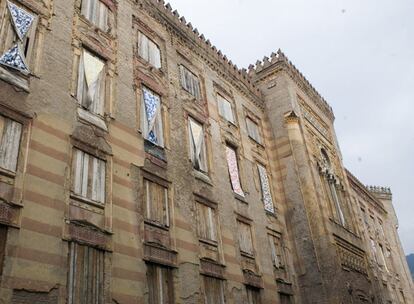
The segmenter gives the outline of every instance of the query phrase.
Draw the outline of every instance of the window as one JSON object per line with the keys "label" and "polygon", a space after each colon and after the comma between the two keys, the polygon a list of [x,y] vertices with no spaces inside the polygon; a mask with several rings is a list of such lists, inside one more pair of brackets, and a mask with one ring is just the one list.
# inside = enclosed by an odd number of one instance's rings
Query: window
{"label": "window", "polygon": [[378,264],[377,251],[376,244],[374,240],[372,239],[370,239],[371,245],[371,250],[374,257],[374,259]]}
{"label": "window", "polygon": [[280,300],[280,304],[292,304],[293,302],[293,298],[292,296],[287,294],[279,293]]}
{"label": "window", "polygon": [[155,93],[149,89],[143,86],[142,91],[142,98],[143,100],[142,104],[141,111],[142,130],[144,138],[151,143],[160,147],[164,147],[163,128],[162,118],[161,101],[160,96]]}
{"label": "window", "polygon": [[3,270],[4,259],[6,250],[7,232],[7,226],[1,225],[0,226],[0,278],[1,278]]}
{"label": "window", "polygon": [[145,35],[143,33],[139,32],[138,33],[138,50],[139,56],[153,66],[158,69],[161,68],[161,59],[160,50],[157,44],[156,44]]}
{"label": "window", "polygon": [[370,225],[369,226],[369,222],[367,214],[365,210],[366,209],[361,208],[362,216],[363,214],[363,219],[367,229],[368,229]]}
{"label": "window", "polygon": [[329,181],[329,188],[331,192],[332,197],[334,201],[337,213],[337,215],[339,218],[341,225],[344,226],[346,225],[345,217],[344,213],[342,209],[341,203],[340,196],[337,191],[337,188],[334,182],[335,181]]}
{"label": "window", "polygon": [[384,229],[383,225],[383,222],[379,219],[378,218],[379,225],[379,229],[381,233],[381,234],[385,239],[385,236],[386,238]]}
{"label": "window", "polygon": [[203,125],[202,125],[193,119],[189,117],[188,123],[189,133],[190,153],[191,159],[194,169],[205,173],[208,171],[207,166],[206,151],[205,138],[204,134]]}
{"label": "window", "polygon": [[197,207],[198,229],[198,234],[201,239],[210,241],[217,242],[217,232],[216,225],[217,227],[216,216],[216,210],[206,205],[201,203],[197,203]]}
{"label": "window", "polygon": [[105,62],[86,50],[83,50],[80,57],[78,75],[78,79],[77,98],[80,105],[86,110],[90,111],[91,113],[103,116],[104,112],[105,98],[106,69]]}
{"label": "window", "polygon": [[102,30],[106,32],[109,28],[109,21],[108,23],[109,15],[109,9],[102,1],[96,0],[82,0],[81,14],[88,20],[93,24]]}
{"label": "window", "polygon": [[165,187],[149,180],[144,178],[144,201],[146,205],[146,218],[151,221],[157,224],[167,227],[169,226],[169,210],[168,193],[168,189]]}
{"label": "window", "polygon": [[7,170],[7,171],[16,172],[20,143],[22,132],[22,124],[0,115],[0,168]]}
{"label": "window", "polygon": [[183,88],[197,99],[200,99],[201,96],[200,91],[200,86],[198,77],[196,76],[186,68],[184,66],[180,65],[180,70],[181,84]]}
{"label": "window", "polygon": [[232,106],[230,102],[220,95],[217,95],[218,106],[219,114],[229,122],[235,124],[235,121],[233,113]]}
{"label": "window", "polygon": [[284,258],[282,253],[283,251],[281,244],[281,240],[277,237],[273,235],[269,235],[269,239],[272,257],[272,261],[274,266],[277,268],[281,268],[285,266],[284,263]]}
{"label": "window", "polygon": [[259,130],[258,124],[248,117],[247,116],[246,121],[248,134],[250,138],[251,138],[258,143],[261,144],[261,138]]}
{"label": "window", "polygon": [[0,16],[0,37],[2,38],[0,42],[0,64],[7,67],[14,69],[23,73],[24,74],[29,74],[30,72],[29,64],[32,53],[35,40],[37,21],[37,17],[21,7],[9,1],[2,1],[0,8],[4,13]]}
{"label": "window", "polygon": [[248,286],[246,286],[247,296],[248,301],[247,304],[259,304],[261,303],[260,294],[260,289]]}
{"label": "window", "polygon": [[230,180],[232,188],[234,192],[235,193],[243,197],[245,196],[245,195],[242,189],[240,180],[239,169],[237,158],[236,150],[230,146],[226,146],[226,155],[228,166]]}
{"label": "window", "polygon": [[173,304],[174,302],[173,285],[172,272],[170,268],[165,267],[153,264],[147,264],[147,275],[149,294],[149,304]]}
{"label": "window", "polygon": [[389,271],[385,258],[384,250],[382,245],[379,245],[380,249],[381,263],[383,267],[384,267],[387,272],[389,272]]}
{"label": "window", "polygon": [[73,181],[72,190],[75,195],[88,200],[102,204],[105,204],[105,191],[106,169],[106,162],[80,150],[76,149],[74,150],[73,167]]}
{"label": "window", "polygon": [[219,279],[211,277],[204,276],[203,278],[204,288],[204,299],[205,299],[204,303],[207,304],[224,304],[225,302],[223,281]]}
{"label": "window", "polygon": [[93,303],[100,304],[104,304],[104,276],[105,272],[104,268],[104,264],[105,255],[103,251],[87,246],[71,242],[69,250],[69,262],[68,295],[68,304],[88,304]]}
{"label": "window", "polygon": [[274,206],[271,192],[270,185],[266,169],[265,167],[259,164],[257,165],[258,169],[261,186],[262,194],[262,198],[264,205],[265,210],[269,212],[274,213]]}
{"label": "window", "polygon": [[253,243],[252,238],[251,226],[250,225],[240,221],[238,221],[238,233],[240,250],[241,252],[249,255],[252,256],[254,255]]}

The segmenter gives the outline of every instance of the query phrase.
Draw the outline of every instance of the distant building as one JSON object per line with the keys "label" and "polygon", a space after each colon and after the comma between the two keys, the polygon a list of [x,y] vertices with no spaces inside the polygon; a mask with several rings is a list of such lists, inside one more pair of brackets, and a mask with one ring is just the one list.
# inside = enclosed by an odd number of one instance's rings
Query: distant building
{"label": "distant building", "polygon": [[413,284],[397,232],[397,219],[393,209],[391,192],[388,188],[366,187],[344,168],[333,125],[334,115],[328,104],[280,50],[247,70],[240,70],[182,17],[162,1],[150,0],[119,1],[111,0],[0,0],[0,303],[102,304],[163,303],[249,304],[288,303],[348,304],[353,303],[414,303]]}

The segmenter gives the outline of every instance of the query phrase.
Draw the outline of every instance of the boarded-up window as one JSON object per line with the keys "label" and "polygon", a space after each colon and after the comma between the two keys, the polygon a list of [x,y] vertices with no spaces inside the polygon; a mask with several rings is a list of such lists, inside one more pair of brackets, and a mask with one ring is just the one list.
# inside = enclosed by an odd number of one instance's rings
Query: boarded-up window
{"label": "boarded-up window", "polygon": [[261,138],[259,130],[258,124],[248,117],[247,116],[246,121],[248,134],[250,138],[251,138],[258,143],[261,144],[262,141]]}
{"label": "boarded-up window", "polygon": [[232,106],[230,102],[220,95],[217,95],[217,99],[218,103],[219,114],[228,121],[234,124],[235,122]]}
{"label": "boarded-up window", "polygon": [[17,171],[17,163],[19,151],[21,137],[22,131],[22,124],[0,115],[0,168],[13,172]]}
{"label": "boarded-up window", "polygon": [[75,195],[83,198],[89,200],[103,204],[105,203],[105,191],[106,169],[106,162],[80,150],[74,148],[74,153],[72,175],[73,182],[72,183],[72,190]]}
{"label": "boarded-up window", "polygon": [[140,32],[138,32],[138,52],[140,57],[156,68],[161,68],[161,59],[160,50],[157,44],[156,44],[151,40],[144,34]]}
{"label": "boarded-up window", "polygon": [[168,190],[167,188],[149,180],[144,179],[144,200],[146,208],[146,212],[145,212],[147,220],[149,220],[160,225],[168,227],[169,225],[169,215],[168,194]]}
{"label": "boarded-up window", "polygon": [[189,118],[188,123],[189,133],[190,155],[193,166],[196,170],[206,173],[208,171],[207,167],[206,150],[204,130],[203,125],[191,118]]}
{"label": "boarded-up window", "polygon": [[233,191],[237,194],[243,197],[245,196],[245,195],[242,189],[240,179],[238,162],[237,158],[237,154],[235,149],[229,146],[226,146],[226,155],[228,166],[230,180]]}
{"label": "boarded-up window", "polygon": [[0,12],[3,12],[0,16],[0,64],[26,74],[30,74],[29,64],[32,56],[35,43],[36,30],[38,19],[33,13],[19,5],[17,5],[9,1],[1,1],[0,6]]}
{"label": "boarded-up window", "polygon": [[217,232],[216,225],[217,227],[216,214],[216,210],[206,205],[201,203],[197,203],[197,208],[198,230],[198,234],[201,239],[217,242]]}
{"label": "boarded-up window", "polygon": [[181,65],[180,66],[180,72],[181,84],[183,88],[197,99],[200,99],[201,94],[200,93],[200,86],[198,77],[191,72],[185,67]]}
{"label": "boarded-up window", "polygon": [[246,286],[247,296],[248,302],[246,303],[251,304],[261,304],[260,289],[248,286]]}
{"label": "boarded-up window", "polygon": [[162,117],[161,100],[160,96],[155,93],[149,89],[143,86],[142,91],[141,116],[142,130],[144,138],[153,144],[160,147],[164,147],[163,127]]}
{"label": "boarded-up window", "polygon": [[78,82],[77,95],[78,103],[85,109],[93,113],[101,116],[104,114],[105,94],[106,69],[105,62],[91,53],[85,50],[83,50],[80,57],[78,73]]}
{"label": "boarded-up window", "polygon": [[153,264],[147,264],[147,275],[149,294],[149,304],[174,304],[174,299],[173,286],[172,273],[170,268],[165,267]]}
{"label": "boarded-up window", "polygon": [[254,254],[253,244],[252,237],[251,227],[250,225],[240,221],[238,221],[238,232],[240,251],[243,253],[253,256]]}
{"label": "boarded-up window", "polygon": [[262,198],[264,205],[265,210],[269,212],[274,213],[274,207],[272,195],[271,191],[271,187],[269,181],[268,175],[265,167],[259,164],[258,165],[258,169],[260,181],[261,182]]}
{"label": "boarded-up window", "polygon": [[287,294],[279,293],[280,300],[280,304],[293,304],[293,298],[292,296]]}
{"label": "boarded-up window", "polygon": [[4,261],[5,255],[6,246],[7,236],[7,226],[1,225],[0,226],[0,277],[1,277],[3,270]]}
{"label": "boarded-up window", "polygon": [[377,251],[376,242],[372,239],[370,239],[371,245],[371,251],[375,261],[378,263]]}
{"label": "boarded-up window", "polygon": [[81,14],[88,20],[93,24],[98,27],[102,30],[106,32],[109,28],[109,9],[102,1],[96,0],[82,0]]}
{"label": "boarded-up window", "polygon": [[69,267],[68,290],[68,304],[89,304],[93,303],[100,304],[104,304],[104,261],[105,255],[103,251],[97,249],[72,242],[69,249]]}
{"label": "boarded-up window", "polygon": [[279,268],[284,267],[284,259],[283,250],[280,238],[277,237],[273,235],[269,235],[269,239],[271,251],[272,258],[273,264],[276,268]]}
{"label": "boarded-up window", "polygon": [[388,266],[386,261],[385,256],[384,250],[382,245],[379,245],[380,249],[379,251],[380,255],[381,258],[380,263],[385,269],[388,273],[389,271]]}
{"label": "boarded-up window", "polygon": [[204,290],[204,304],[223,304],[225,303],[224,292],[224,285],[222,280],[215,278],[211,277],[203,276]]}

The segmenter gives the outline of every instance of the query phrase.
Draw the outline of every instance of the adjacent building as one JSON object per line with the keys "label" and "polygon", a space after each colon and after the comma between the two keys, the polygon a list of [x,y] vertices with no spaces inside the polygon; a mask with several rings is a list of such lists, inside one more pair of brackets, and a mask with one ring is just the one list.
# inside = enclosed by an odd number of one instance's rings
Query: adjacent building
{"label": "adjacent building", "polygon": [[229,304],[348,303],[414,303],[413,286],[397,231],[397,221],[389,188],[366,187],[344,168],[334,129],[334,113],[328,104],[280,50],[247,70],[237,67],[167,3],[157,0],[0,0],[0,303],[107,304],[149,303],[154,304],[181,303]]}

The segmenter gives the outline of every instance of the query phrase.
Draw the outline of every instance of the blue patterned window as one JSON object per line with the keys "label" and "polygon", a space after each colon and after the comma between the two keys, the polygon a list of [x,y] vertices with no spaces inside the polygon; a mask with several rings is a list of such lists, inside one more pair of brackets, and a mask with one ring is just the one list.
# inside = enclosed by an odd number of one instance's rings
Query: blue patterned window
{"label": "blue patterned window", "polygon": [[37,21],[37,17],[26,9],[9,1],[4,1],[0,6],[0,10],[2,14],[0,17],[1,22],[0,27],[0,65],[19,71],[25,74],[29,74],[30,70],[29,65],[32,52],[35,42],[35,37]]}
{"label": "blue patterned window", "polygon": [[148,141],[155,145],[160,147],[164,147],[164,145],[162,115],[161,100],[160,96],[151,90],[143,86],[142,92],[142,96],[141,117],[143,137]]}

